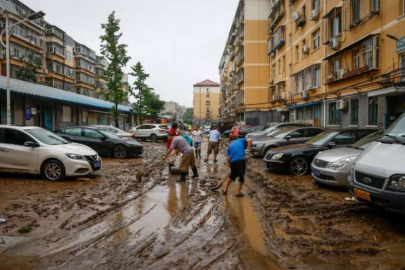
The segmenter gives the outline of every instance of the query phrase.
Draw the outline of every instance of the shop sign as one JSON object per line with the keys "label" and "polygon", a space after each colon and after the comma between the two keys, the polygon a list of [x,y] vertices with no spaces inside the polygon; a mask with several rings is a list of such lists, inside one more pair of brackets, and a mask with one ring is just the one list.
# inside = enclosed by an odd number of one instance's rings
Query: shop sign
{"label": "shop sign", "polygon": [[36,108],[31,108],[31,115],[36,115],[37,113]]}
{"label": "shop sign", "polygon": [[26,120],[31,120],[31,108],[26,108]]}

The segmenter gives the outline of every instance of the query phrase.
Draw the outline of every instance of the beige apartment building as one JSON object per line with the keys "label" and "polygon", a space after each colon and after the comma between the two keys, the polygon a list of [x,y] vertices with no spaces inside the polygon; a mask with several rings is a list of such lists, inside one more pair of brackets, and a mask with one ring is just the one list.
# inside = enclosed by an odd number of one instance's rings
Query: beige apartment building
{"label": "beige apartment building", "polygon": [[220,101],[220,85],[217,83],[210,80],[206,80],[193,85],[193,97],[194,117],[195,121],[199,123],[200,125],[204,123],[208,123],[219,119]]}
{"label": "beige apartment building", "polygon": [[[233,98],[240,90],[227,90],[228,67],[233,65],[231,54],[225,51],[220,63],[221,83],[221,101],[225,108],[221,113],[222,119],[235,118],[241,122],[267,124],[278,121],[307,122],[317,126],[332,127],[360,126],[365,127],[386,127],[405,111],[405,70],[405,9],[404,0],[344,0],[268,0],[269,8],[267,31],[267,55],[263,56],[260,49],[256,49],[263,62],[268,61],[269,77],[268,86],[268,97],[260,96],[260,104],[267,107],[267,113],[262,112],[263,108],[254,105],[258,119],[252,121],[249,117],[252,106],[246,96],[246,89],[244,102],[232,102]],[[252,4],[258,2],[251,0],[241,0],[235,19],[240,18],[240,10],[247,11]],[[245,21],[244,40],[250,34]],[[245,113],[243,118],[238,118],[238,111]]]}

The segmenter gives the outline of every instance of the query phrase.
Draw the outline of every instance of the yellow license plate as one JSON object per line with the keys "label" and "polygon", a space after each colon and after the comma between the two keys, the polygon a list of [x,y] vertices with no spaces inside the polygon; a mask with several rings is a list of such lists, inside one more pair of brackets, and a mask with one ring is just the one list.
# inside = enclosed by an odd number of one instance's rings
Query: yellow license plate
{"label": "yellow license plate", "polygon": [[370,202],[371,202],[371,197],[370,193],[356,188],[354,190],[356,197],[366,200]]}

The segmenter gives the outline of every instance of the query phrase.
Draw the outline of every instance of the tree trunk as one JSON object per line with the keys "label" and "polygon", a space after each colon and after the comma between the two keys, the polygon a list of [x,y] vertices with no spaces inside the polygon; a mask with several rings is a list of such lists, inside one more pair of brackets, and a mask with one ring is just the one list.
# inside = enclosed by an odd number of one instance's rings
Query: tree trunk
{"label": "tree trunk", "polygon": [[118,116],[119,116],[118,106],[118,102],[115,102],[115,111],[116,109],[115,116],[115,127],[118,128],[119,128]]}

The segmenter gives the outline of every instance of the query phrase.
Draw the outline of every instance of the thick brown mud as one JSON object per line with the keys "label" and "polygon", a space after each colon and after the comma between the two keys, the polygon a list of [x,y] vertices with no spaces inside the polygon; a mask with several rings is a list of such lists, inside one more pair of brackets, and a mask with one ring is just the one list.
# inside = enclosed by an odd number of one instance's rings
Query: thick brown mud
{"label": "thick brown mud", "polygon": [[248,160],[248,175],[244,189],[245,197],[239,198],[231,197],[235,192],[233,184],[226,197],[211,191],[228,172],[223,154],[218,163],[207,163],[197,160],[200,176],[198,180],[189,180],[185,183],[176,183],[177,176],[169,176],[167,164],[161,164],[144,176],[142,182],[136,182],[136,173],[162,156],[164,150],[164,144],[145,144],[146,150],[143,158],[123,160],[103,159],[103,170],[94,176],[54,183],[24,175],[0,175],[0,217],[8,221],[0,226],[0,269],[284,269],[405,269],[405,227],[404,217],[370,209],[358,202],[344,200],[350,195],[347,191],[330,189],[316,185],[309,176],[299,177],[272,174],[263,171],[261,160],[253,159]]}

